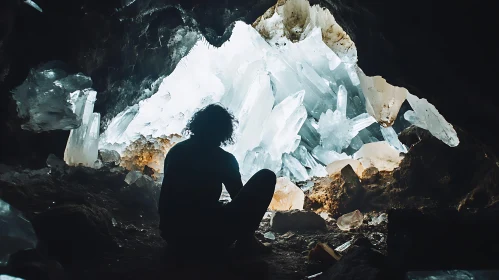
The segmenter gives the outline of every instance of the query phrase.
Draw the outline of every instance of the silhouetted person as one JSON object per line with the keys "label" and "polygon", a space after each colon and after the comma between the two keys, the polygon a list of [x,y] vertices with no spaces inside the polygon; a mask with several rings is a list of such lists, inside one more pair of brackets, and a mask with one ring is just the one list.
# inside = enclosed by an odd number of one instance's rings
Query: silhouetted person
{"label": "silhouetted person", "polygon": [[[236,120],[227,110],[218,105],[212,104],[196,112],[185,128],[185,132],[190,133],[190,138],[175,145],[167,154],[164,165],[164,176],[159,204],[160,224],[161,235],[167,242],[169,247],[182,248],[192,245],[198,248],[220,250],[228,249],[237,239],[235,247],[251,253],[269,250],[254,237],[254,232],[258,228],[272,198],[276,182],[276,175],[270,170],[260,170],[243,186],[239,169],[238,163],[233,155],[223,150],[220,146],[233,143],[233,131]],[[219,201],[223,183],[233,200],[225,205]]]}

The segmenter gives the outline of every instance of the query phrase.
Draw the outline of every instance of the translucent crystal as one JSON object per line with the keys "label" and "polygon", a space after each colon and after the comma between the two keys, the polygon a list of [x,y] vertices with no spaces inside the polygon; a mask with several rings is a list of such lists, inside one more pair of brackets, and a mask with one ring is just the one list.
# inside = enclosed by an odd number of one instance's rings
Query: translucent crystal
{"label": "translucent crystal", "polygon": [[405,100],[408,93],[405,88],[392,86],[384,79],[380,76],[368,77],[358,67],[358,76],[360,79],[360,84],[366,100],[366,111],[372,116],[382,125],[386,127],[391,126],[394,122],[402,105]]}
{"label": "translucent crystal", "polygon": [[353,244],[353,240],[354,239],[350,240],[335,248],[334,250],[340,253],[341,253],[348,249]]}
{"label": "translucent crystal", "polygon": [[362,225],[363,221],[363,214],[358,210],[354,210],[356,211],[343,215],[337,219],[337,224],[338,228],[344,231],[349,231],[349,230],[358,228]]}
{"label": "translucent crystal", "polygon": [[264,234],[264,238],[271,240],[275,240],[276,239],[275,235],[271,232],[267,232]]}
{"label": "translucent crystal", "polygon": [[318,163],[302,144],[293,152],[294,157],[299,160],[301,164],[305,167],[309,169],[308,172],[310,177],[320,177],[327,176],[327,172],[324,166]]}
{"label": "translucent crystal", "polygon": [[338,153],[334,151],[324,149],[322,146],[318,146],[313,149],[312,154],[315,158],[316,158],[322,163],[326,165],[327,165],[335,161],[345,159],[350,159],[351,157],[344,153]]}
{"label": "translucent crystal", "polygon": [[71,131],[66,147],[64,157],[65,162],[69,165],[77,165],[81,164],[92,168],[98,156],[98,148],[100,125],[100,113],[93,113],[94,104],[96,99],[96,92],[92,90],[85,90],[72,93],[71,98],[73,101],[75,114],[82,118],[82,123],[80,127]]}
{"label": "translucent crystal", "polygon": [[292,182],[291,182],[289,178],[281,177],[277,179],[275,191],[271,202],[268,209],[283,211],[296,209],[303,210],[304,201],[305,197],[304,192]]}
{"label": "translucent crystal", "polygon": [[[92,85],[90,78],[79,74],[68,76],[66,72],[57,68],[56,64],[52,62],[44,65],[36,69],[32,69],[23,84],[13,90],[13,97],[17,104],[19,117],[29,120],[21,126],[24,129],[37,132],[55,130],[61,129],[66,130],[77,128],[81,125],[82,119],[73,110],[74,104],[71,99],[70,93],[76,90],[84,90]],[[85,79],[84,83],[77,81],[79,79]]]}
{"label": "translucent crystal", "polygon": [[420,99],[412,94],[408,93],[407,98],[408,101],[416,114],[409,113],[407,120],[411,122],[414,121],[413,124],[427,130],[434,136],[442,141],[451,147],[455,147],[459,144],[459,140],[457,134],[452,125],[445,120],[443,116],[439,113],[437,109],[425,99]]}
{"label": "translucent crystal", "polygon": [[392,147],[385,141],[381,141],[372,143],[364,144],[361,149],[354,154],[354,159],[358,159],[362,164],[366,168],[373,166],[374,167],[381,171],[391,171],[397,167],[398,167],[400,163],[403,158],[397,150]]}
{"label": "translucent crystal", "polygon": [[112,163],[115,165],[119,165],[121,161],[121,157],[119,153],[116,151],[103,149],[98,151],[99,155],[99,159],[104,163]]}
{"label": "translucent crystal", "polygon": [[30,6],[34,8],[40,12],[42,12],[44,11],[40,8],[41,7],[34,2],[35,1],[29,0],[24,0],[24,4],[25,3]]}
{"label": "translucent crystal", "polygon": [[303,181],[308,180],[309,176],[306,169],[305,168],[296,158],[289,154],[285,153],[282,158],[283,164],[291,173],[293,177],[296,181]]}
{"label": "translucent crystal", "polygon": [[6,202],[0,199],[0,240],[2,240],[2,246],[0,246],[0,266],[6,264],[10,254],[26,249],[35,248],[37,243],[37,239],[33,228],[30,222],[17,210],[12,207]]}
{"label": "translucent crystal", "polygon": [[358,176],[361,176],[365,168],[359,160],[349,159],[341,159],[343,160],[338,160],[331,163],[327,165],[326,169],[329,176],[330,175],[339,174],[344,167],[348,165],[350,165]]}
{"label": "translucent crystal", "polygon": [[386,127],[380,126],[380,129],[383,136],[387,143],[398,151],[403,153],[407,153],[407,149],[403,143],[401,143],[399,139],[397,134],[393,128],[394,127]]}

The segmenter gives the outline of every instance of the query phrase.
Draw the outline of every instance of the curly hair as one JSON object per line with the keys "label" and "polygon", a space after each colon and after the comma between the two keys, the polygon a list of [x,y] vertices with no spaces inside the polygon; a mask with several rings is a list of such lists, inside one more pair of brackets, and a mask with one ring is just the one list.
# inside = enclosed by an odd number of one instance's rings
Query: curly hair
{"label": "curly hair", "polygon": [[233,133],[238,122],[235,118],[226,108],[219,104],[211,104],[194,113],[192,117],[188,122],[183,132],[186,135],[192,135],[202,140],[207,144],[220,146],[229,145],[234,143]]}

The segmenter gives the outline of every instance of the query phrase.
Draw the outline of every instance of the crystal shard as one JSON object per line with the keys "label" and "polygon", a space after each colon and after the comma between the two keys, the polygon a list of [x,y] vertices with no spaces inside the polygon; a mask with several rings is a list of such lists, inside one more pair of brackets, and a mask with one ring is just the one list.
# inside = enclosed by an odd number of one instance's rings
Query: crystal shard
{"label": "crystal shard", "polygon": [[399,139],[397,134],[393,128],[393,127],[386,127],[381,126],[380,129],[383,136],[387,143],[398,151],[403,153],[407,153],[407,149],[403,143],[401,143]]}
{"label": "crystal shard", "polygon": [[338,228],[344,231],[350,231],[348,230],[359,228],[363,223],[363,219],[364,219],[363,215],[359,210],[355,210],[355,211],[344,215],[338,218],[337,223]]}
{"label": "crystal shard", "polygon": [[381,76],[367,77],[358,67],[358,76],[360,80],[360,84],[365,97],[366,97],[366,109],[368,113],[376,119],[379,123],[385,127],[391,126],[395,121],[401,107],[407,96],[408,92],[405,88],[393,86],[388,83]]}
{"label": "crystal shard", "polygon": [[[427,130],[434,136],[451,147],[455,147],[460,143],[456,132],[451,124],[447,122],[434,106],[425,99],[421,99],[409,93],[407,96],[408,101],[415,113],[409,113],[407,120],[415,125]],[[409,111],[404,116],[406,116]]]}
{"label": "crystal shard", "polygon": [[306,169],[305,168],[296,158],[289,154],[285,153],[283,156],[282,160],[283,162],[283,166],[289,170],[293,178],[297,181],[303,181],[308,180],[309,176]]}
{"label": "crystal shard", "polygon": [[354,158],[359,160],[365,168],[371,167],[375,167],[381,171],[391,171],[397,167],[398,167],[400,163],[403,158],[397,150],[396,150],[385,141],[381,141],[372,143],[364,144],[361,149],[354,154]]}
{"label": "crystal shard", "polygon": [[0,266],[6,263],[10,254],[15,253],[18,251],[26,249],[35,248],[37,243],[37,239],[33,228],[31,224],[21,213],[21,212],[13,208],[7,203],[0,199],[0,240],[2,240],[2,246],[0,246]]}
{"label": "crystal shard", "polygon": [[96,98],[96,92],[92,90],[85,90],[83,91],[78,91],[72,94],[72,99],[75,105],[74,112],[82,119],[82,123],[80,127],[71,131],[68,140],[64,156],[65,162],[69,165],[77,165],[81,164],[92,168],[98,156],[98,147],[100,124],[100,114],[92,112]]}
{"label": "crystal shard", "polygon": [[268,209],[283,211],[296,209],[303,210],[305,196],[302,190],[298,187],[288,178],[281,177],[277,179],[275,191],[271,202]]}

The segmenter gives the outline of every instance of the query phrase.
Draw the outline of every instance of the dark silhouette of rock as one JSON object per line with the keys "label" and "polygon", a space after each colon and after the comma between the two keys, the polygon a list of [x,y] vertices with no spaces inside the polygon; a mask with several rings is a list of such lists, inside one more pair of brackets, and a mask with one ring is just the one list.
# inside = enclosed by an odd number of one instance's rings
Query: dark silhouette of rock
{"label": "dark silhouette of rock", "polygon": [[64,267],[76,260],[88,260],[97,254],[113,248],[114,244],[110,232],[111,217],[105,209],[95,206],[79,205],[72,204],[55,207],[37,215],[33,221],[33,225],[39,241],[39,247],[47,256],[60,262]]}

